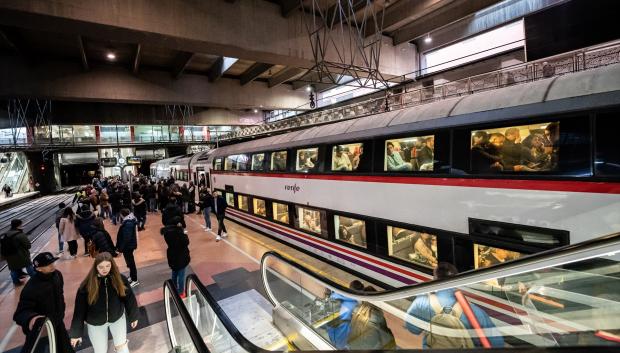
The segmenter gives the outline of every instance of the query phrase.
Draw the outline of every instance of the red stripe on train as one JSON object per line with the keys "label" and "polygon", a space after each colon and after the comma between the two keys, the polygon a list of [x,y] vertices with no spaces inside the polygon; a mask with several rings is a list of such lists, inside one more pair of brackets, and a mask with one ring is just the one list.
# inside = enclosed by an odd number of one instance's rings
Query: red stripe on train
{"label": "red stripe on train", "polygon": [[240,173],[219,171],[212,171],[212,174],[219,175],[252,176],[256,177],[279,178],[302,179],[380,183],[426,185],[441,186],[491,188],[555,191],[595,193],[616,194],[620,194],[620,183],[610,182],[576,181],[556,180],[535,180],[513,179],[481,179],[447,178],[414,177],[408,176],[368,176],[350,175],[304,174],[282,173],[256,173],[244,172]]}

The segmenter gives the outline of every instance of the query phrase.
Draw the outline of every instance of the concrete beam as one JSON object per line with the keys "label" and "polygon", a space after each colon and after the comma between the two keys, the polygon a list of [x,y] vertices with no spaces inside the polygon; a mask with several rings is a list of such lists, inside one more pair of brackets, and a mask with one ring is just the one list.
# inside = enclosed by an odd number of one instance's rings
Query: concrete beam
{"label": "concrete beam", "polygon": [[282,16],[286,18],[292,15],[295,11],[299,9],[301,5],[301,1],[299,0],[278,0],[280,5],[281,11]]}
{"label": "concrete beam", "polygon": [[475,1],[465,0],[455,0],[441,7],[429,14],[411,22],[393,32],[393,39],[394,45],[398,45],[402,43],[408,42],[465,17],[494,4],[502,0],[479,0]]}
{"label": "concrete beam", "polygon": [[253,81],[265,72],[274,66],[273,64],[259,63],[258,62],[249,67],[246,71],[242,73],[240,77],[240,81],[242,86],[247,84]]}
{"label": "concrete beam", "polygon": [[137,44],[135,47],[133,63],[132,67],[132,71],[135,75],[136,74],[138,73],[141,59],[141,44]]}
{"label": "concrete beam", "polygon": [[[399,27],[407,24],[429,14],[434,11],[454,1],[455,0],[399,0],[385,10],[384,14],[378,14],[377,22],[383,24],[382,32],[391,32]],[[366,36],[374,35],[378,29],[374,26],[374,22],[368,22],[366,29]]]}
{"label": "concrete beam", "polygon": [[238,59],[234,58],[223,57],[219,57],[215,62],[209,69],[207,73],[210,82],[214,82],[218,79],[222,77],[222,76],[234,63],[238,61]]}
{"label": "concrete beam", "polygon": [[294,68],[286,68],[279,73],[275,76],[271,77],[268,82],[268,86],[271,88],[288,81],[293,80],[300,77],[308,71],[304,69]]}
{"label": "concrete beam", "polygon": [[269,88],[265,82],[254,82],[240,87],[238,80],[223,78],[214,83],[210,83],[205,75],[184,74],[177,80],[170,78],[170,72],[141,69],[137,75],[133,75],[130,70],[117,66],[104,65],[91,68],[90,72],[83,72],[79,64],[64,62],[47,62],[33,67],[25,65],[19,57],[0,57],[0,98],[21,97],[33,97],[75,101],[116,102],[147,104],[187,104],[196,106],[217,107],[235,109],[249,109],[263,105],[265,109],[293,109],[306,103],[305,92],[296,92],[286,85]]}
{"label": "concrete beam", "polygon": [[84,71],[88,71],[89,69],[89,65],[87,56],[85,51],[84,40],[82,36],[78,35],[77,40],[80,56],[81,61]]}
{"label": "concrete beam", "polygon": [[[313,53],[305,24],[315,20],[314,15],[292,10],[289,17],[282,17],[279,5],[265,1],[238,1],[232,4],[219,0],[192,1],[190,7],[186,1],[163,1],[141,0],[124,1],[112,0],[2,0],[0,4],[0,24],[54,32],[67,33],[100,39],[160,47],[181,51],[231,57],[257,62],[304,68],[315,66]],[[385,77],[398,76],[417,70],[410,56],[401,54],[393,45],[382,45],[379,70]],[[345,28],[344,34],[337,30],[332,33],[333,43],[343,43],[347,46],[351,45],[349,29]],[[335,50],[327,50],[326,61],[340,62],[338,54]],[[346,47],[342,52],[349,54],[356,51]],[[291,6],[298,6],[299,0],[290,0]],[[361,56],[356,64],[363,65]]]}
{"label": "concrete beam", "polygon": [[[372,4],[372,0],[369,1],[365,0],[352,0],[352,5],[347,1],[338,1],[326,11],[326,17],[330,26],[333,22],[334,25],[339,24],[344,21],[346,24],[346,19],[354,16],[359,11],[365,8],[368,3]],[[367,26],[368,26],[372,21],[368,21]],[[342,7],[342,16],[340,13]]]}
{"label": "concrete beam", "polygon": [[194,53],[190,52],[186,52],[182,51],[183,52],[178,53],[176,58],[175,58],[173,67],[172,72],[172,76],[176,79],[178,79],[189,64],[194,56]]}

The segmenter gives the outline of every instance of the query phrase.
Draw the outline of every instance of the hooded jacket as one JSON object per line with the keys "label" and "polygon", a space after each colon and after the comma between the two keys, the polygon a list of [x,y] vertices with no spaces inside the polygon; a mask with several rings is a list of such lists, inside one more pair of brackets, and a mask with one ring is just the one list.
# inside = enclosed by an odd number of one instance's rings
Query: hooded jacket
{"label": "hooded jacket", "polygon": [[54,324],[63,323],[65,312],[65,305],[63,288],[64,282],[62,274],[57,270],[49,274],[37,272],[26,284],[20,295],[20,299],[13,317],[16,323],[21,327],[26,335],[29,331],[29,324],[31,319],[38,315],[48,316]]}
{"label": "hooded jacket", "polygon": [[136,233],[137,221],[134,215],[131,213],[123,219],[121,224],[118,230],[117,236],[117,240],[116,249],[121,252],[125,252],[135,250],[137,247],[137,235]]}
{"label": "hooded jacket", "polygon": [[76,215],[75,224],[79,231],[80,235],[86,239],[90,239],[95,230],[92,226],[95,219],[95,216],[93,212],[89,210],[82,210]]}
{"label": "hooded jacket", "polygon": [[186,267],[190,263],[189,240],[188,236],[184,233],[183,228],[176,225],[168,225],[161,229],[161,234],[163,235],[167,245],[167,258],[169,266],[172,270],[178,271]]}
{"label": "hooded jacket", "polygon": [[99,253],[103,252],[107,252],[114,256],[116,253],[114,244],[109,233],[104,229],[95,228],[96,230],[92,237],[96,249]]}
{"label": "hooded jacket", "polygon": [[20,229],[12,229],[5,233],[7,237],[11,238],[16,249],[14,253],[4,257],[10,270],[17,271],[27,266],[31,265],[30,254],[31,243],[24,232]]}
{"label": "hooded jacket", "polygon": [[165,207],[162,212],[162,222],[164,226],[176,224],[172,220],[176,217],[180,217],[183,228],[186,228],[186,224],[184,218],[182,210],[176,205],[172,203],[168,203]]}

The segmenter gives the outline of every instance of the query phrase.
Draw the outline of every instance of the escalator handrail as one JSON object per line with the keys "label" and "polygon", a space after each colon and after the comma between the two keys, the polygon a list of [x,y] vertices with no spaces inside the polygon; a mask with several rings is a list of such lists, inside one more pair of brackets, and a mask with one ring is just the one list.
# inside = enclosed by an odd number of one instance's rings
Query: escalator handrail
{"label": "escalator handrail", "polygon": [[[171,279],[167,279],[164,283],[163,289],[164,293],[164,298],[166,298],[166,287],[171,294],[170,296],[181,318],[198,353],[210,353],[210,352],[194,323],[187,309],[179,295]],[[172,340],[170,336],[169,338],[172,346]],[[170,327],[171,323],[166,322]]]}
{"label": "escalator handrail", "polygon": [[287,258],[275,251],[266,252],[261,259],[261,271],[264,288],[274,306],[280,305],[270,289],[266,274],[268,270],[267,259],[274,257],[292,267],[322,283],[326,287],[356,300],[373,302],[399,300],[433,292],[465,286],[499,278],[503,278],[519,274],[566,264],[587,259],[599,257],[611,253],[620,252],[620,232],[608,235],[583,242],[541,252],[508,262],[481,269],[467,271],[446,279],[434,280],[378,292],[360,292],[349,289],[324,276],[319,274],[296,262]]}
{"label": "escalator handrail", "polygon": [[30,353],[34,352],[37,347],[39,341],[44,327],[46,327],[48,334],[48,340],[50,347],[48,351],[51,353],[54,353],[58,351],[58,347],[56,347],[56,343],[55,330],[53,325],[51,321],[48,317],[41,317],[36,319],[31,331],[27,334],[25,343],[20,352],[21,353]]}

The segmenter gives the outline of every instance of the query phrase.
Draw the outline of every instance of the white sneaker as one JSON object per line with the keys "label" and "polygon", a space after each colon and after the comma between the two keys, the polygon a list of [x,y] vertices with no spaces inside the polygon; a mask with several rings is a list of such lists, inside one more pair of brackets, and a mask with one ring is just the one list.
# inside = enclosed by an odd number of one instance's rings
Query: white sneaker
{"label": "white sneaker", "polygon": [[139,281],[135,281],[131,280],[133,281],[129,281],[130,287],[134,288],[135,287],[139,285],[140,284]]}
{"label": "white sneaker", "polygon": [[203,230],[206,232],[210,231],[210,229],[206,228]]}
{"label": "white sneaker", "polygon": [[216,238],[216,242],[219,242],[221,239],[222,238],[218,235]]}
{"label": "white sneaker", "polygon": [[213,230],[209,227],[205,229],[208,231],[210,231]]}
{"label": "white sneaker", "polygon": [[229,235],[225,232],[223,232],[222,234],[222,238],[223,236],[224,238],[228,236]]}
{"label": "white sneaker", "polygon": [[64,250],[58,250],[60,251],[56,252],[56,255],[62,255],[64,252]]}

